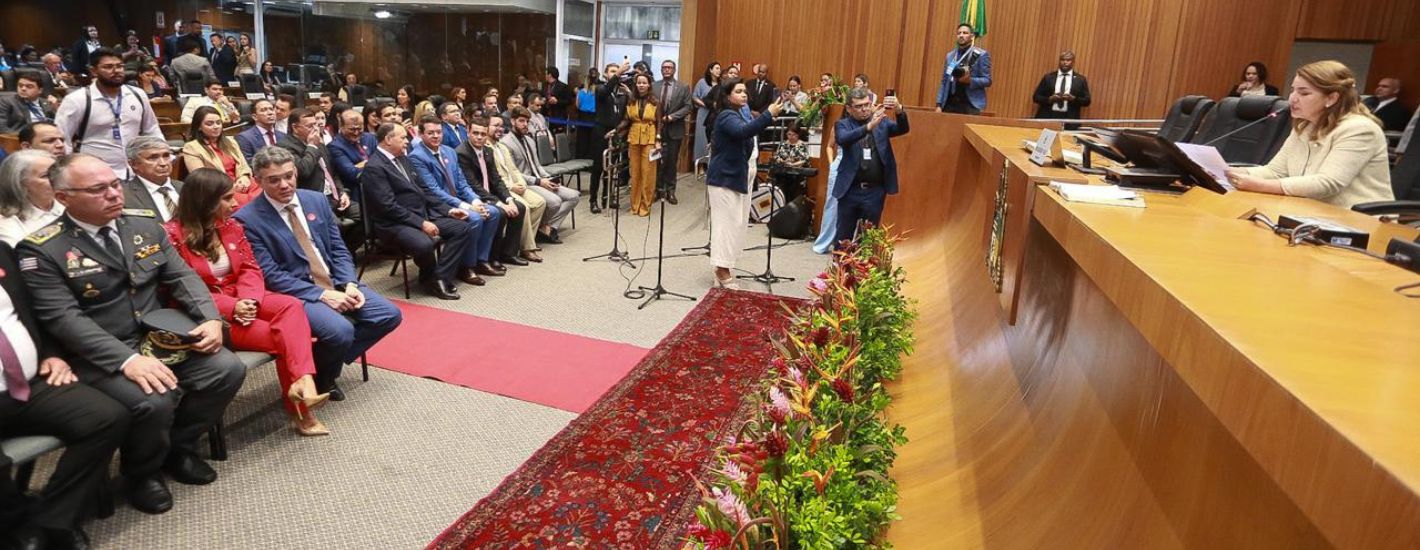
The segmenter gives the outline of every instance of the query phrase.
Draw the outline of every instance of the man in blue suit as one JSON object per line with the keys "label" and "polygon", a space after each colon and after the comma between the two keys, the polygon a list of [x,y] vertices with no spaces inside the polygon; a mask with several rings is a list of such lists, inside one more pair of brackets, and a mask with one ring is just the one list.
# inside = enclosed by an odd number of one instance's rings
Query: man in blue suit
{"label": "man in blue suit", "polygon": [[340,235],[340,225],[322,193],[297,189],[295,157],[286,148],[265,146],[254,155],[252,166],[255,179],[264,192],[236,213],[235,218],[241,222],[264,275],[267,289],[303,300],[316,342],[313,347],[317,372],[315,376],[318,392],[331,392],[331,400],[344,400],[344,394],[336,382],[344,365],[356,359],[401,323],[402,314],[393,304],[358,281],[353,260]]}
{"label": "man in blue suit", "polygon": [[277,145],[286,134],[275,129],[276,117],[275,103],[268,99],[258,99],[253,103],[252,110],[254,125],[238,134],[236,140],[246,161],[250,165],[255,152],[263,147]]}
{"label": "man in blue suit", "polygon": [[353,197],[359,197],[360,177],[371,154],[375,152],[377,145],[374,135],[364,131],[362,114],[350,108],[341,114],[339,122],[339,132],[330,142],[327,147],[333,162],[336,174],[347,189],[354,193]]}
{"label": "man in blue suit", "polygon": [[976,34],[970,25],[962,24],[957,27],[956,36],[957,47],[949,51],[944,65],[943,74],[936,99],[937,111],[975,115],[985,109],[987,104],[985,89],[992,85],[990,56],[987,51],[974,45]]}
{"label": "man in blue suit", "polygon": [[908,116],[900,109],[895,96],[884,97],[884,104],[875,108],[866,88],[856,88],[849,92],[847,117],[843,117],[835,126],[836,140],[842,153],[836,180],[832,182],[832,193],[838,203],[836,241],[852,239],[860,220],[867,220],[877,224],[880,219],[886,195],[896,194],[898,185],[895,158],[889,139],[909,132]]}
{"label": "man in blue suit", "polygon": [[423,183],[431,193],[452,208],[457,208],[471,213],[467,220],[475,244],[469,247],[463,266],[474,272],[465,281],[478,287],[485,283],[480,276],[501,276],[503,272],[492,267],[491,256],[494,241],[498,234],[504,213],[502,209],[485,203],[472,189],[459,165],[457,155],[452,147],[441,144],[444,139],[444,125],[429,115],[419,122],[420,142],[414,146],[409,156]]}
{"label": "man in blue suit", "polygon": [[455,149],[468,140],[468,133],[462,115],[461,107],[454,101],[449,101],[440,106],[440,116],[442,120],[442,145],[451,149]]}

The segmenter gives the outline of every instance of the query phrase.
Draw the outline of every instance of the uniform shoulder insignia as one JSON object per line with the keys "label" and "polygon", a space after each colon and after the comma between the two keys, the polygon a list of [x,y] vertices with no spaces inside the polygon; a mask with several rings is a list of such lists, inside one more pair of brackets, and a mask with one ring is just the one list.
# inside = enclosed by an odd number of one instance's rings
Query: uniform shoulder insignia
{"label": "uniform shoulder insignia", "polygon": [[154,210],[148,209],[123,209],[122,213],[126,216],[137,216],[151,218],[156,218],[157,214]]}
{"label": "uniform shoulder insignia", "polygon": [[63,227],[58,224],[52,224],[44,227],[32,233],[26,237],[26,241],[37,245],[46,242],[63,231]]}

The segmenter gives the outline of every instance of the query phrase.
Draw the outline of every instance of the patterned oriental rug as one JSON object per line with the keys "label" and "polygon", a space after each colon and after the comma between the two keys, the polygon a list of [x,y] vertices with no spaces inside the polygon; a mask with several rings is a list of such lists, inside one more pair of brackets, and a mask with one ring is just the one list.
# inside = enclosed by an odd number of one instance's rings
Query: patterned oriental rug
{"label": "patterned oriental rug", "polygon": [[430,543],[429,549],[586,547],[639,549],[678,548],[698,502],[695,479],[704,474],[716,445],[750,412],[744,399],[766,374],[773,351],[767,337],[783,333],[788,323],[782,306],[798,307],[805,301],[749,292],[713,289],[701,303],[624,378],[467,513]]}

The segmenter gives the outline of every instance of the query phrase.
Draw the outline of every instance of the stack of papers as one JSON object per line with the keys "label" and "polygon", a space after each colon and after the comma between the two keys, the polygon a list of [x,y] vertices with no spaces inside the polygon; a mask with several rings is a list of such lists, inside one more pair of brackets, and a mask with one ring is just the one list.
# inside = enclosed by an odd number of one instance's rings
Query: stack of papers
{"label": "stack of papers", "polygon": [[1097,185],[1077,184],[1053,181],[1048,186],[1068,201],[1140,208],[1146,207],[1143,199],[1138,192],[1123,189],[1116,185]]}

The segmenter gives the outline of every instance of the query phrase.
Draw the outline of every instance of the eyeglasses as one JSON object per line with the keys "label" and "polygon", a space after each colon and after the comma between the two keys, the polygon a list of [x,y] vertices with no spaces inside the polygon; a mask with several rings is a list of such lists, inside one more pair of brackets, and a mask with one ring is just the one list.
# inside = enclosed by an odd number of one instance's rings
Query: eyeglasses
{"label": "eyeglasses", "polygon": [[61,189],[62,191],[88,194],[92,196],[101,196],[110,191],[117,191],[122,189],[122,183],[120,180],[114,180],[106,184],[101,184],[84,188],[68,187]]}
{"label": "eyeglasses", "polygon": [[108,71],[121,70],[125,67],[122,63],[109,63],[95,66],[96,69]]}

